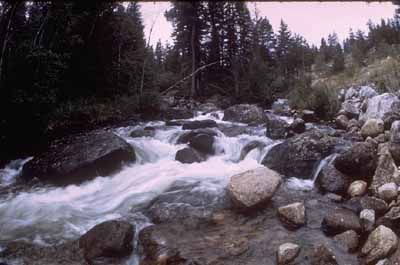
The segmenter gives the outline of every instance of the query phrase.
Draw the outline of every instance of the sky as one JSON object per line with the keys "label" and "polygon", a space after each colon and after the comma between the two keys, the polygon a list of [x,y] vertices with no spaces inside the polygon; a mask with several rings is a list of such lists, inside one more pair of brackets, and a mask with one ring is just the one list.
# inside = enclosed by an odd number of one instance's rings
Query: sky
{"label": "sky", "polygon": [[[347,37],[351,27],[355,31],[360,30],[367,31],[366,25],[368,21],[378,22],[382,19],[393,18],[395,7],[391,2],[377,2],[373,3],[359,2],[259,2],[249,2],[248,7],[254,17],[256,7],[260,17],[266,16],[270,21],[276,33],[282,18],[288,25],[290,30],[303,36],[311,44],[319,45],[322,37],[327,37],[328,33],[336,32],[341,41]],[[151,35],[150,44],[155,45],[159,39],[165,44],[166,42],[173,43],[171,36],[173,29],[171,23],[166,20],[163,13],[171,7],[170,2],[141,2],[141,9],[145,27],[146,38],[148,38],[150,29],[155,20],[155,24]]]}

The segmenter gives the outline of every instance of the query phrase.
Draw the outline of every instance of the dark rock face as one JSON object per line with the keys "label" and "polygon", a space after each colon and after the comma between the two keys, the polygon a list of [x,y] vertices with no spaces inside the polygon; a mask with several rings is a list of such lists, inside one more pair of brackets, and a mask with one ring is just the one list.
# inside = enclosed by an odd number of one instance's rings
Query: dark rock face
{"label": "dark rock face", "polygon": [[217,123],[213,120],[200,120],[198,121],[192,121],[184,123],[182,127],[183,130],[192,130],[204,128],[209,128],[218,127]]}
{"label": "dark rock face", "polygon": [[290,113],[290,109],[289,102],[287,99],[278,99],[272,104],[271,108],[274,113],[278,114],[287,115]]}
{"label": "dark rock face", "polygon": [[65,184],[78,183],[100,175],[104,176],[112,173],[119,169],[126,163],[135,161],[135,153],[133,147],[115,134],[107,132],[91,132],[91,133],[65,138],[52,144],[44,154],[28,162],[23,168],[23,173],[22,177],[29,180],[35,177],[43,181],[58,184]]}
{"label": "dark rock face", "polygon": [[357,232],[361,231],[361,227],[359,218],[353,211],[346,209],[337,209],[327,214],[323,220],[322,224],[323,230],[326,234],[331,235],[335,235],[344,232],[348,230],[353,230]]}
{"label": "dark rock face", "polygon": [[317,118],[315,112],[310,110],[303,110],[300,114],[301,119],[302,119],[306,122],[316,122],[317,120]]}
{"label": "dark rock face", "polygon": [[260,124],[264,122],[265,121],[264,114],[262,109],[255,105],[243,104],[238,104],[240,105],[235,105],[225,110],[223,120],[226,121],[237,122],[251,124]]}
{"label": "dark rock face", "polygon": [[180,150],[176,152],[175,160],[176,160],[182,163],[190,164],[193,163],[198,163],[204,161],[205,159],[200,153],[195,150],[191,148],[185,148]]}
{"label": "dark rock face", "polygon": [[393,122],[400,120],[400,113],[396,112],[386,112],[383,117],[384,125],[384,129],[386,130],[390,130],[392,126]]}
{"label": "dark rock face", "polygon": [[289,125],[286,121],[283,120],[278,117],[271,114],[270,114],[266,116],[266,135],[268,138],[275,139],[279,139],[286,138],[287,129]]}
{"label": "dark rock face", "polygon": [[348,150],[342,154],[338,156],[334,162],[334,166],[340,171],[345,174],[350,176],[369,177],[373,175],[375,171],[376,167],[376,146],[370,143],[366,142],[362,142],[360,143],[356,143]]}
{"label": "dark rock face", "polygon": [[329,164],[328,163],[321,171],[318,177],[317,182],[319,186],[322,190],[326,192],[330,192],[338,194],[345,194],[350,183],[351,179],[337,170],[333,165]]}
{"label": "dark rock face", "polygon": [[378,216],[383,214],[387,211],[388,207],[387,203],[383,200],[375,197],[369,196],[362,197],[360,202],[363,209],[371,209],[375,211],[375,212]]}
{"label": "dark rock face", "polygon": [[305,122],[303,119],[297,118],[289,125],[288,129],[293,132],[297,134],[299,134],[305,132],[306,129]]}
{"label": "dark rock face", "polygon": [[90,263],[99,258],[113,258],[117,257],[120,258],[130,255],[133,249],[134,226],[126,222],[113,220],[114,221],[107,221],[95,226],[91,229],[79,239],[79,247],[83,249],[85,259]]}
{"label": "dark rock face", "polygon": [[211,155],[213,155],[215,152],[213,147],[214,141],[214,137],[208,134],[198,134],[189,141],[189,146],[198,151],[204,154]]}
{"label": "dark rock face", "polygon": [[317,130],[313,130],[296,136],[287,140],[284,142],[273,147],[262,161],[262,164],[270,168],[287,177],[295,177],[310,178],[312,174],[315,165],[322,159],[331,154],[334,150],[335,146],[339,141],[335,138],[327,135]]}

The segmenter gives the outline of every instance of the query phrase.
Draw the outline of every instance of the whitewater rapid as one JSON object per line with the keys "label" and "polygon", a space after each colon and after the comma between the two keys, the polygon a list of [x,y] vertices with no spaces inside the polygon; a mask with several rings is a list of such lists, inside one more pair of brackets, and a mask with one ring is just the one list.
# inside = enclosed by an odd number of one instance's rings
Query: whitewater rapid
{"label": "whitewater rapid", "polygon": [[[213,192],[223,192],[231,176],[260,166],[262,159],[273,146],[280,143],[265,137],[265,126],[253,127],[250,134],[242,134],[236,137],[226,137],[220,130],[215,130],[217,134],[215,145],[216,154],[202,163],[184,164],[174,160],[176,152],[186,146],[185,144],[176,144],[178,137],[185,132],[180,126],[167,126],[161,121],[156,121],[115,129],[115,133],[123,138],[134,147],[138,160],[133,164],[125,167],[118,173],[111,176],[101,176],[79,185],[71,185],[64,187],[57,187],[45,186],[14,193],[4,198],[0,197],[0,247],[7,242],[18,240],[23,240],[44,245],[57,244],[77,238],[95,225],[107,220],[121,218],[134,222],[138,230],[149,224],[149,220],[141,213],[151,201],[167,189],[177,180],[197,181],[201,184],[198,188]],[[12,162],[0,172],[0,187],[4,186],[13,185],[21,172],[23,164],[32,158]],[[235,124],[222,121],[223,113],[218,111],[207,115],[199,115],[190,120],[212,119],[223,126],[248,126],[244,124]],[[154,137],[129,138],[130,131],[150,126],[156,129]],[[248,143],[255,140],[265,143],[264,149],[254,149],[248,153],[244,159],[240,160],[241,149]],[[312,188],[313,180],[302,182],[295,179],[288,182],[292,187],[306,190]]]}

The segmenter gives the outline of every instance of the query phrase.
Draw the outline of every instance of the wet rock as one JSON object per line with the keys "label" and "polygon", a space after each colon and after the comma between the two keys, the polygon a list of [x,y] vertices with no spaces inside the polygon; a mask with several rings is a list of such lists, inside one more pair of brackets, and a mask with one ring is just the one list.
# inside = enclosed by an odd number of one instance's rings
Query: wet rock
{"label": "wet rock", "polygon": [[352,252],[356,250],[358,248],[359,242],[358,235],[355,231],[351,230],[349,230],[335,236],[334,238],[338,243],[339,246],[343,249],[348,252]]}
{"label": "wet rock", "polygon": [[360,222],[362,227],[364,231],[372,231],[373,227],[374,229],[375,221],[375,211],[372,209],[365,209],[360,212]]}
{"label": "wet rock", "polygon": [[338,194],[345,194],[350,183],[350,178],[345,175],[339,171],[332,165],[331,164],[327,164],[321,171],[319,175],[318,174],[317,182],[319,186],[322,190],[326,192],[330,192]]}
{"label": "wet rock", "polygon": [[277,257],[278,263],[279,265],[290,264],[290,262],[294,261],[295,259],[298,255],[300,251],[300,246],[296,244],[290,243],[285,243],[281,245],[280,245],[277,252]]}
{"label": "wet rock", "polygon": [[290,114],[290,110],[289,101],[286,99],[278,99],[272,104],[271,108],[274,113],[279,114],[287,115]]}
{"label": "wet rock", "polygon": [[197,120],[195,121],[185,122],[182,127],[183,130],[191,130],[207,128],[211,128],[218,127],[217,123],[213,120]]}
{"label": "wet rock", "polygon": [[342,154],[338,155],[334,162],[334,165],[338,170],[347,175],[352,176],[366,177],[371,176],[375,173],[376,165],[376,147],[369,143],[364,142],[360,143],[356,143],[348,150]]}
{"label": "wet rock", "polygon": [[348,120],[347,116],[343,115],[339,115],[336,119],[335,122],[338,128],[341,129],[347,129],[349,125],[349,118]]}
{"label": "wet rock", "polygon": [[392,182],[391,183],[387,183],[383,185],[378,188],[378,193],[379,197],[389,203],[394,200],[397,199],[398,193],[398,188],[396,184]]}
{"label": "wet rock", "polygon": [[185,149],[178,150],[174,159],[182,163],[189,164],[193,163],[197,163],[201,162],[205,160],[204,156],[195,150],[191,148],[183,148]]}
{"label": "wet rock", "polygon": [[375,197],[370,196],[366,196],[362,198],[361,199],[361,205],[363,209],[370,209],[374,210],[377,215],[381,215],[385,213],[387,211],[388,207],[387,203],[383,200]]}
{"label": "wet rock", "polygon": [[203,134],[204,134],[214,137],[212,136],[217,136],[217,132],[210,128],[207,128],[203,129],[199,129],[188,132],[185,132],[179,136],[177,140],[177,144],[181,144],[188,143],[194,138],[198,135]]}
{"label": "wet rock", "polygon": [[385,94],[378,95],[369,99],[366,111],[360,115],[360,119],[364,120],[373,119],[383,119],[386,113],[391,112],[399,112],[400,108],[400,102],[399,98],[395,95],[390,93],[383,93]]}
{"label": "wet rock", "polygon": [[238,104],[240,105],[235,105],[225,110],[223,120],[226,121],[237,122],[251,124],[261,124],[265,122],[264,114],[262,109],[255,105],[243,104]]}
{"label": "wet rock", "polygon": [[308,110],[303,110],[300,114],[300,118],[304,120],[307,123],[312,122],[316,122],[317,120],[317,118],[314,111]]}
{"label": "wet rock", "polygon": [[369,236],[366,242],[361,251],[361,253],[365,258],[366,264],[373,264],[378,261],[387,257],[396,250],[398,244],[398,240],[397,236],[391,229],[381,225],[374,230]]}
{"label": "wet rock", "polygon": [[249,152],[255,149],[257,149],[261,151],[266,145],[266,144],[260,141],[254,140],[255,141],[251,141],[243,147],[241,151],[240,158],[238,159],[242,160],[246,157]]}
{"label": "wet rock", "polygon": [[379,147],[377,167],[371,183],[370,187],[377,196],[378,194],[378,189],[383,185],[390,183],[400,183],[400,174],[398,170],[390,152],[387,144],[383,144]]}
{"label": "wet rock", "polygon": [[313,130],[299,135],[297,135],[273,147],[263,159],[262,164],[270,168],[287,177],[311,178],[315,165],[322,159],[331,154],[334,150],[335,146],[339,141],[335,138],[327,135],[317,130]]}
{"label": "wet rock", "polygon": [[319,245],[315,247],[313,247],[311,257],[311,265],[338,265],[335,254],[334,253],[331,249],[324,245]]}
{"label": "wet rock", "polygon": [[189,141],[189,146],[197,151],[207,155],[213,155],[215,152],[213,145],[214,145],[214,136],[207,134],[199,134],[195,136]]}
{"label": "wet rock", "polygon": [[143,129],[139,129],[135,130],[130,133],[130,137],[134,138],[145,137],[154,137],[155,133],[155,129],[151,127],[147,127]]}
{"label": "wet rock", "polygon": [[126,222],[113,220],[104,222],[95,226],[82,236],[79,240],[79,247],[83,249],[85,259],[90,263],[99,258],[112,258],[116,257],[120,258],[125,257],[130,255],[133,249],[134,226]]}
{"label": "wet rock", "polygon": [[270,114],[266,115],[266,136],[271,139],[281,139],[286,137],[289,124],[285,121],[274,115]]}
{"label": "wet rock", "polygon": [[170,223],[175,222],[183,224],[187,227],[195,228],[202,224],[209,222],[213,218],[213,214],[219,210],[230,207],[229,199],[223,189],[203,189],[201,181],[182,181],[176,181],[164,192],[160,195],[152,202],[147,211],[148,215],[153,223],[159,224],[162,223]]}
{"label": "wet rock", "polygon": [[297,202],[281,207],[278,208],[278,212],[279,216],[283,223],[284,223],[291,227],[296,228],[297,228],[304,225],[306,221],[306,217],[305,208],[304,204],[300,202]]}
{"label": "wet rock", "polygon": [[107,176],[120,169],[125,164],[135,161],[135,152],[132,146],[113,133],[101,131],[97,131],[70,137],[64,138],[58,141],[54,141],[43,154],[35,158],[24,165],[23,169],[22,178],[29,180],[35,177],[42,181],[57,184],[76,184],[90,179],[97,176]]}
{"label": "wet rock", "polygon": [[354,197],[363,196],[366,192],[367,188],[367,184],[365,181],[359,180],[355,180],[357,181],[352,182],[349,187],[347,192],[350,197]]}
{"label": "wet rock", "polygon": [[235,206],[241,209],[251,209],[256,208],[263,205],[269,201],[272,197],[279,186],[281,182],[281,178],[279,174],[274,171],[264,167],[259,167],[259,168],[241,173],[236,175],[232,176],[230,182],[228,186],[228,192]]}
{"label": "wet rock", "polygon": [[303,119],[297,118],[295,119],[294,119],[292,123],[288,126],[288,130],[293,132],[297,134],[299,134],[305,132],[306,129],[305,122]]}
{"label": "wet rock", "polygon": [[365,122],[361,129],[361,134],[364,138],[371,137],[375,137],[384,132],[384,124],[383,120],[379,119],[370,119]]}
{"label": "wet rock", "polygon": [[242,134],[252,134],[252,128],[248,126],[238,126],[234,125],[230,126],[227,126],[223,124],[220,124],[219,127],[221,131],[225,136],[230,137],[236,137]]}
{"label": "wet rock", "polygon": [[396,207],[393,207],[379,220],[378,221],[379,224],[382,224],[388,227],[391,227],[396,230],[397,233],[400,223],[400,207],[398,206],[394,206]]}
{"label": "wet rock", "polygon": [[357,215],[353,211],[346,209],[337,209],[330,212],[324,217],[322,224],[322,228],[325,233],[329,235],[335,235],[344,232],[348,230],[353,230],[357,232],[361,231],[360,221]]}

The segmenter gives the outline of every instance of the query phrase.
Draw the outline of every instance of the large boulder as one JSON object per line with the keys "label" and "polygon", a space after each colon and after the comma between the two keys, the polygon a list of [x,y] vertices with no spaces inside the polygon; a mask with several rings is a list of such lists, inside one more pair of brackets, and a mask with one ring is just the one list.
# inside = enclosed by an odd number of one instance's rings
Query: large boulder
{"label": "large boulder", "polygon": [[263,205],[269,201],[272,197],[279,186],[282,180],[280,175],[276,172],[265,167],[261,167],[251,170],[232,176],[230,182],[228,186],[228,192],[235,206],[239,208],[244,210],[253,209]]}
{"label": "large boulder", "polygon": [[335,235],[344,232],[348,230],[353,230],[357,232],[361,232],[361,227],[359,218],[353,211],[346,209],[335,209],[334,211],[330,211],[324,218],[322,223],[322,227],[324,232],[329,235]]}
{"label": "large boulder", "polygon": [[190,131],[186,131],[179,136],[176,142],[178,144],[186,144],[188,143],[194,138],[198,135],[203,134],[205,134],[213,137],[218,135],[217,132],[210,128],[205,128],[203,129],[198,129]]}
{"label": "large boulder", "polygon": [[91,229],[79,239],[79,246],[83,251],[86,260],[90,263],[97,259],[106,258],[112,258],[116,257],[121,258],[130,255],[133,249],[134,226],[123,221],[113,220],[104,222],[95,226]]}
{"label": "large boulder", "polygon": [[359,91],[359,95],[360,97],[365,99],[366,98],[371,98],[378,95],[378,94],[375,89],[370,86],[362,86]]}
{"label": "large boulder", "polygon": [[294,177],[311,178],[315,165],[324,158],[330,155],[334,150],[335,146],[338,142],[338,139],[327,135],[317,130],[312,130],[295,136],[271,148],[271,149],[263,159],[262,164],[274,170],[287,177]]}
{"label": "large boulder", "polygon": [[125,164],[135,161],[135,152],[132,146],[116,135],[110,132],[98,131],[65,138],[58,141],[53,142],[43,154],[33,159],[23,166],[23,170],[22,177],[28,180],[34,178],[47,182],[58,184],[72,184],[82,182],[97,176],[106,176],[118,170]]}
{"label": "large boulder", "polygon": [[319,174],[317,179],[317,183],[322,190],[326,192],[329,192],[337,194],[345,194],[349,185],[351,180],[350,178],[339,171],[331,164],[327,164],[327,165],[323,167]]}
{"label": "large boulder", "polygon": [[217,123],[213,120],[195,120],[197,121],[193,121],[185,122],[182,127],[183,130],[192,130],[206,128],[211,128],[218,127]]}
{"label": "large boulder", "polygon": [[361,102],[357,99],[353,100],[347,100],[344,102],[342,104],[340,112],[347,116],[350,119],[358,119],[358,118],[360,114]]}
{"label": "large boulder", "polygon": [[381,225],[375,229],[369,236],[366,242],[361,251],[361,253],[365,258],[366,264],[374,264],[378,261],[387,257],[396,250],[398,244],[398,240],[397,236],[391,229]]}
{"label": "large boulder", "polygon": [[342,154],[338,155],[334,162],[334,165],[338,170],[347,175],[352,176],[364,177],[365,178],[374,174],[376,167],[376,146],[370,143],[366,142],[359,143],[355,143],[350,149],[346,151]]}
{"label": "large boulder", "polygon": [[391,129],[390,131],[389,150],[392,156],[392,157],[397,165],[400,165],[400,121],[396,121],[392,123]]}
{"label": "large boulder", "polygon": [[384,132],[384,124],[383,120],[379,119],[370,119],[365,122],[361,129],[361,134],[364,138],[371,137],[373,138]]}
{"label": "large boulder", "polygon": [[266,114],[266,135],[268,138],[275,139],[279,139],[286,138],[287,131],[289,124],[284,120],[272,114],[268,114],[267,116]]}
{"label": "large boulder", "polygon": [[197,163],[201,162],[205,160],[205,158],[202,154],[191,148],[183,148],[185,149],[178,150],[174,159],[182,163],[186,164]]}
{"label": "large boulder", "polygon": [[368,100],[367,108],[365,112],[364,112],[360,115],[360,119],[365,120],[365,121],[369,119],[384,119],[386,113],[391,112],[399,112],[400,110],[400,101],[398,97],[394,94],[390,93],[383,93],[385,94],[378,95],[373,97]]}
{"label": "large boulder", "polygon": [[238,104],[240,105],[235,105],[225,110],[223,120],[226,121],[237,122],[241,123],[254,124],[260,124],[264,122],[265,120],[265,116],[262,109],[259,107],[255,105],[245,104]]}

